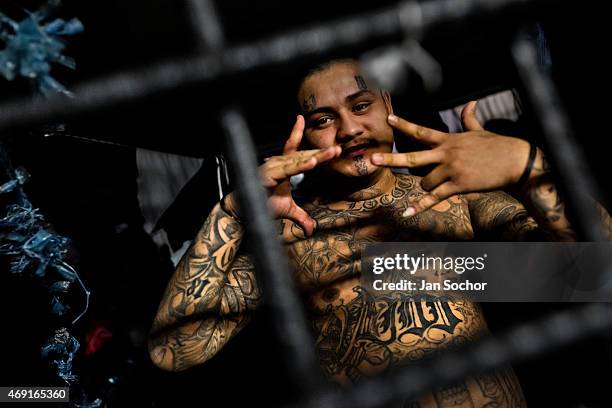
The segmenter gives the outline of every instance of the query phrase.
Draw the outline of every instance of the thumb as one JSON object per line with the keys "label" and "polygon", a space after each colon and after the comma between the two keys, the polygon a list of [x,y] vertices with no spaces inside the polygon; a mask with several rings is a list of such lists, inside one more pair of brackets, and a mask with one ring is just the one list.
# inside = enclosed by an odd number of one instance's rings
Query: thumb
{"label": "thumb", "polygon": [[295,204],[294,205],[289,212],[285,217],[293,221],[299,225],[303,230],[306,236],[311,236],[315,229],[316,223],[309,215],[305,210]]}
{"label": "thumb", "polygon": [[465,105],[463,109],[461,114],[463,127],[465,131],[472,131],[483,130],[483,128],[476,117],[476,113],[477,101],[471,101]]}

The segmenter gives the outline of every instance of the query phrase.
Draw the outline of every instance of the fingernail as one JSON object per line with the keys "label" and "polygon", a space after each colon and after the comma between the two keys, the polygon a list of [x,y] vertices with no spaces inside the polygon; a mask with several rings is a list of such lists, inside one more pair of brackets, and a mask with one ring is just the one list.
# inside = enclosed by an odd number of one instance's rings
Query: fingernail
{"label": "fingernail", "polygon": [[394,114],[389,114],[388,117],[388,121],[389,123],[394,125],[397,124],[398,120],[397,116],[393,115]]}
{"label": "fingernail", "polygon": [[376,153],[372,155],[372,162],[375,164],[379,164],[383,161],[383,157],[382,154],[378,153]]}
{"label": "fingernail", "polygon": [[402,216],[405,217],[409,217],[414,215],[416,211],[414,207],[409,207],[403,212]]}

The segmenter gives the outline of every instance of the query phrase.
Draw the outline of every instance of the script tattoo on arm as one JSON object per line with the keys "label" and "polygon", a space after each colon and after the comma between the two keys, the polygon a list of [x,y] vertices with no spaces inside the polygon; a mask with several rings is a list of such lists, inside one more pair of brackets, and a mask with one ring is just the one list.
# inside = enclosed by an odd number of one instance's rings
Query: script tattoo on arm
{"label": "script tattoo on arm", "polygon": [[260,290],[254,272],[253,264],[247,256],[238,253],[243,234],[242,226],[227,214],[217,205],[212,211],[188,251],[181,260],[167,287],[153,324],[149,341],[149,352],[153,361],[158,367],[172,371],[179,371],[204,362],[216,354],[248,321],[250,314],[257,306],[260,300]]}

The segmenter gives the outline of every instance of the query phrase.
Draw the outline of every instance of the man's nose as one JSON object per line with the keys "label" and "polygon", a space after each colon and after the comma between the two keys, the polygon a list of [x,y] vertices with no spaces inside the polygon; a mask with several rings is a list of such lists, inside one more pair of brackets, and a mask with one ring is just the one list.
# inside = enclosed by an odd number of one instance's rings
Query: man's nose
{"label": "man's nose", "polygon": [[341,114],[340,117],[340,124],[337,135],[338,142],[343,143],[364,133],[364,127],[357,118],[350,114]]}

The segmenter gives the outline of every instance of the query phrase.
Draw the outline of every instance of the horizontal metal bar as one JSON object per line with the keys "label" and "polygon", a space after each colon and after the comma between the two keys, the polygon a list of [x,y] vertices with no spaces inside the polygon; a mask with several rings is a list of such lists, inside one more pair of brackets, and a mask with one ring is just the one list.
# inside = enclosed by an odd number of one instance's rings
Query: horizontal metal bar
{"label": "horizontal metal bar", "polygon": [[411,1],[359,16],[337,20],[287,32],[264,40],[229,47],[224,50],[161,63],[147,68],[125,71],[79,84],[71,87],[75,98],[53,97],[45,101],[26,98],[14,100],[0,104],[0,131],[10,128],[24,126],[90,112],[123,102],[139,100],[160,92],[217,79],[225,75],[231,75],[274,64],[287,63],[298,58],[311,56],[350,46],[358,46],[367,40],[382,39],[401,32],[408,35],[421,33],[440,23],[457,20],[490,12],[501,12],[518,5],[540,3],[537,0],[436,0],[422,3]]}
{"label": "horizontal metal bar", "polygon": [[364,379],[354,387],[342,393],[334,392],[323,392],[298,405],[301,408],[329,408],[333,407],[372,408],[387,406],[400,399],[411,400],[435,388],[460,381],[471,375],[488,371],[510,363],[514,363],[548,353],[562,346],[570,344],[598,333],[608,332],[612,326],[612,307],[604,302],[580,307],[576,310],[559,312],[533,323],[519,325],[500,337],[486,337],[471,345],[455,350],[447,350],[428,360],[389,372],[385,375]]}

